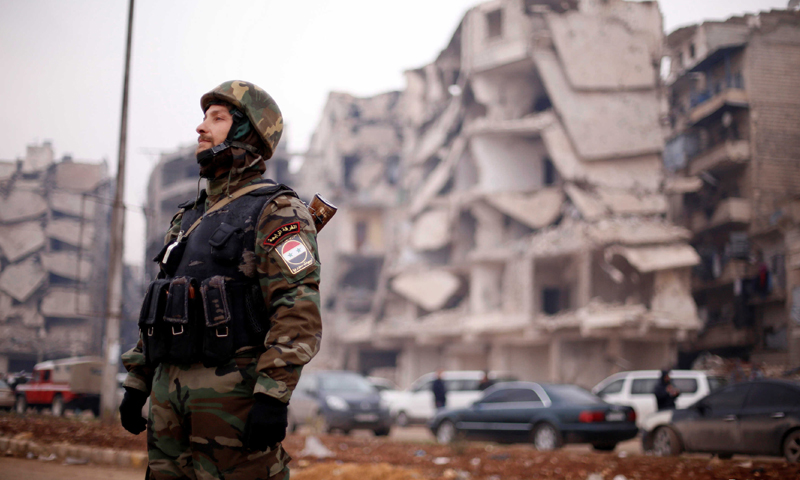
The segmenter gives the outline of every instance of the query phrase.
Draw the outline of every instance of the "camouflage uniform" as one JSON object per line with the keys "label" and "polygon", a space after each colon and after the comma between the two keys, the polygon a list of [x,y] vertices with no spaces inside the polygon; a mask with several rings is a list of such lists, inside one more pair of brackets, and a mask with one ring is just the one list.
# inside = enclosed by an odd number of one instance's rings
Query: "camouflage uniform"
{"label": "camouflage uniform", "polygon": [[[262,393],[287,403],[303,368],[317,352],[321,341],[321,324],[319,298],[320,271],[315,227],[305,205],[293,196],[281,195],[269,203],[256,223],[255,249],[245,249],[238,268],[249,277],[257,278],[269,315],[270,329],[262,346],[240,348],[230,362],[218,367],[204,367],[202,363],[186,365],[160,364],[154,368],[148,366],[143,355],[141,337],[137,346],[123,355],[123,362],[129,373],[124,385],[150,393],[150,409],[147,425],[149,465],[152,479],[205,478],[245,479],[289,478],[288,455],[279,444],[262,452],[243,447],[242,436],[255,393]],[[255,156],[249,163],[232,169],[230,173],[210,181],[207,189],[206,210],[230,193],[259,179],[264,160]],[[283,238],[271,246],[268,238],[284,225],[299,223],[297,234],[312,252],[314,261],[300,270],[292,269],[280,254]],[[165,239],[166,244],[174,241],[182,227],[182,210],[174,218]],[[282,121],[278,121],[280,129],[266,140],[270,156],[282,129]],[[235,200],[222,210],[236,207]],[[249,116],[255,126],[259,121]]]}

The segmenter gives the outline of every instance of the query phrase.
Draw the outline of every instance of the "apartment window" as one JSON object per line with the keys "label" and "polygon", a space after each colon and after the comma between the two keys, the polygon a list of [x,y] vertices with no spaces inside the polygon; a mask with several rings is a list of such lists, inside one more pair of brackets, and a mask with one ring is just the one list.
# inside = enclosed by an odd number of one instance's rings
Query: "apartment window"
{"label": "apartment window", "polygon": [[487,13],[486,15],[487,25],[488,35],[487,33],[488,38],[496,38],[502,36],[502,9],[498,9]]}
{"label": "apartment window", "polygon": [[569,308],[569,291],[565,288],[552,287],[542,288],[542,310],[545,314],[552,315]]}
{"label": "apartment window", "polygon": [[689,58],[693,59],[694,58],[696,53],[695,50],[695,44],[693,43],[692,42],[689,46]]}
{"label": "apartment window", "polygon": [[357,251],[360,251],[362,247],[366,242],[367,239],[368,225],[366,221],[358,221],[356,224],[356,247]]}
{"label": "apartment window", "polygon": [[354,175],[356,168],[360,160],[359,156],[345,156],[343,160],[344,164],[344,176],[343,181],[345,188],[351,190],[355,190]]}

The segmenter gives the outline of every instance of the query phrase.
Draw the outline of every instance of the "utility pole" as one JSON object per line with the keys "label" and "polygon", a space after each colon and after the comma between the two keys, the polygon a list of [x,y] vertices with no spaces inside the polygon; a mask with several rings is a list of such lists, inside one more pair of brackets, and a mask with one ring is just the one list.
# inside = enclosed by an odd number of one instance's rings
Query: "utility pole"
{"label": "utility pole", "polygon": [[101,396],[101,416],[104,423],[114,423],[117,407],[117,384],[116,377],[120,352],[119,338],[120,322],[122,311],[122,264],[124,240],[124,202],[126,141],[127,137],[127,112],[128,98],[134,0],[129,0],[126,53],[120,129],[117,175],[111,222],[111,230],[107,293],[105,313],[105,364],[103,374]]}

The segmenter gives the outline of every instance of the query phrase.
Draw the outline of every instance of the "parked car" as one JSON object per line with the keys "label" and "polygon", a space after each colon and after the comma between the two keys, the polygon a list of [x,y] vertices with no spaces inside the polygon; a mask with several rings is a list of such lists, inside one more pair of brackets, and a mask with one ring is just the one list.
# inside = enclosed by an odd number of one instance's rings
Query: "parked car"
{"label": "parked car", "polygon": [[73,357],[57,360],[45,361],[35,365],[31,380],[16,387],[15,411],[21,414],[25,413],[30,406],[38,409],[49,408],[55,416],[61,416],[67,408],[91,409],[95,415],[99,415],[100,403],[100,391],[103,363],[102,359],[95,357]]}
{"label": "parked car", "polygon": [[365,378],[380,392],[389,391],[397,391],[397,386],[393,382],[387,379],[379,377],[370,376]]}
{"label": "parked car", "polygon": [[0,379],[0,408],[5,409],[10,409],[14,407],[15,401],[15,397],[14,390],[4,381]]}
{"label": "parked car", "polygon": [[335,430],[339,430],[346,434],[355,429],[369,429],[379,436],[389,435],[392,421],[389,410],[375,387],[364,377],[358,373],[346,371],[315,371],[303,373],[292,395],[288,411],[289,430],[293,432],[301,425],[317,425],[326,433]]}
{"label": "parked car", "polygon": [[469,407],[460,409],[446,409],[438,413],[428,425],[439,443],[448,444],[459,438],[469,438],[503,442],[532,442],[538,450],[547,451],[556,449],[567,443],[591,443],[596,450],[612,451],[619,442],[635,437],[638,432],[633,408],[608,404],[589,392],[577,386],[571,385],[542,384],[530,382],[510,382],[490,387],[482,398]]}
{"label": "parked car", "polygon": [[701,399],[689,408],[659,412],[646,419],[643,426],[643,448],[660,456],[678,455],[682,452],[702,452],[716,454],[721,458],[729,458],[735,454],[784,456],[790,463],[800,461],[800,383],[766,379],[729,385]]}
{"label": "parked car", "polygon": [[[636,412],[640,428],[644,419],[658,409],[653,392],[658,383],[662,373],[658,370],[623,371],[612,375],[600,382],[591,391],[608,403],[633,407]],[[722,377],[710,375],[703,371],[687,370],[671,370],[670,375],[672,382],[681,392],[676,401],[676,408],[685,408],[724,385],[725,381]]]}
{"label": "parked car", "polygon": [[[428,373],[415,380],[409,389],[404,391],[385,392],[384,397],[389,404],[394,419],[397,425],[404,426],[414,423],[426,423],[435,415],[435,409],[433,395],[431,390],[433,382],[436,378],[436,373]],[[446,390],[446,408],[462,408],[470,405],[481,397],[483,392],[478,388],[484,375],[483,371],[443,371],[442,376]],[[490,373],[489,378],[495,383],[514,380],[516,379],[510,376]]]}

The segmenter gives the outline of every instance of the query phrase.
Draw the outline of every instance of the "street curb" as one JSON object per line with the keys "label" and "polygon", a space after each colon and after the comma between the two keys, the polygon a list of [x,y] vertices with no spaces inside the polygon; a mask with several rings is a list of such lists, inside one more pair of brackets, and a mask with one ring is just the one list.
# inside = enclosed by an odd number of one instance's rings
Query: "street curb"
{"label": "street curb", "polygon": [[82,446],[65,443],[43,444],[36,441],[27,433],[21,433],[11,437],[0,437],[0,454],[27,457],[31,455],[38,459],[55,455],[55,460],[65,461],[69,458],[75,463],[89,463],[99,465],[112,465],[121,467],[144,468],[148,462],[147,452],[141,451],[122,450],[99,447]]}

